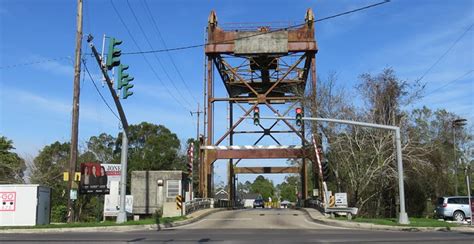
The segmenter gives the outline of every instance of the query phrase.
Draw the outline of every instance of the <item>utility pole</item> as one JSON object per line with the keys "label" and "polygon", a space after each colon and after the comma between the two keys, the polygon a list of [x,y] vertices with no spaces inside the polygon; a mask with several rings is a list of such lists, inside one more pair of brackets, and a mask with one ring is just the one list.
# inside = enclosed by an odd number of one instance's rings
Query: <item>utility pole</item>
{"label": "utility pole", "polygon": [[473,200],[472,202],[471,196],[470,181],[470,177],[471,171],[470,166],[467,162],[465,166],[465,171],[466,181],[469,204],[469,209],[471,209],[471,216],[469,216],[471,219],[470,224],[472,227],[473,223],[473,219],[472,216],[474,215],[472,212]]}
{"label": "utility pole", "polygon": [[[200,104],[198,103],[197,111],[196,112],[190,111],[192,117],[194,115],[192,114],[197,114],[197,124],[196,139],[196,143],[198,146],[202,146],[200,145],[199,144],[200,141],[199,136],[199,130],[200,118],[200,114],[204,112],[202,111],[200,111]],[[191,196],[190,200],[192,198],[193,194],[193,180],[192,182],[193,177],[193,173],[192,171],[191,178],[189,185],[189,191]],[[198,171],[199,173],[201,169],[199,169]],[[198,155],[198,154],[199,153],[195,154]],[[194,153],[193,156],[194,158]],[[194,170],[194,167],[193,168]]]}
{"label": "utility pole", "polygon": [[200,111],[200,105],[198,102],[198,107],[196,112],[190,111],[192,117],[194,115],[192,114],[197,114],[197,128],[196,137],[196,141],[199,141],[199,130],[200,114],[204,112],[202,111]]}
{"label": "utility pole", "polygon": [[68,211],[68,222],[70,223],[74,221],[74,203],[71,197],[72,186],[77,162],[78,140],[78,131],[79,109],[80,87],[81,56],[82,36],[82,20],[83,4],[82,0],[77,0],[77,17],[76,44],[75,55],[74,78],[73,103],[72,118],[71,140],[70,153],[69,175],[68,184],[68,205],[67,203]]}
{"label": "utility pole", "polygon": [[455,194],[457,197],[458,193],[458,167],[459,167],[457,162],[456,143],[456,129],[457,127],[461,127],[465,125],[467,120],[460,118],[462,119],[457,119],[452,121],[453,139],[453,148],[454,162],[454,166],[455,186]]}

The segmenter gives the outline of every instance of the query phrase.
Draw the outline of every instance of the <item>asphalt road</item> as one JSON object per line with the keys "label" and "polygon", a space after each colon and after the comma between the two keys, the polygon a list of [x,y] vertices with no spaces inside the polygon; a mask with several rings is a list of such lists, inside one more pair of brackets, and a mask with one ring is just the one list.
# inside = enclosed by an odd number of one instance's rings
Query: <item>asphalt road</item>
{"label": "asphalt road", "polygon": [[61,243],[65,242],[86,243],[115,243],[138,242],[163,243],[173,242],[180,243],[198,243],[202,242],[227,243],[447,243],[451,244],[458,243],[474,243],[474,233],[440,232],[375,231],[348,229],[324,225],[312,222],[303,212],[285,209],[269,209],[257,210],[252,209],[248,210],[224,211],[215,213],[197,222],[184,226],[161,230],[118,232],[101,232],[81,233],[77,232],[65,233],[19,234],[0,234],[0,243],[16,243],[20,242],[39,243]]}

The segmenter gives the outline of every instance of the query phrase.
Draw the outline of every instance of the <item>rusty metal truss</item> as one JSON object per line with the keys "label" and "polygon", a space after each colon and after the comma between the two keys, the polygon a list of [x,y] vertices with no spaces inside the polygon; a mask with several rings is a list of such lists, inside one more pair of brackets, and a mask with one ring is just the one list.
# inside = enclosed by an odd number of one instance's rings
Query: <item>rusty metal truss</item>
{"label": "rusty metal truss", "polygon": [[[294,28],[274,29],[270,26],[260,26],[255,28],[235,29],[223,29],[218,26],[217,17],[213,10],[209,15],[207,31],[207,43],[205,48],[206,60],[206,106],[205,139],[204,144],[201,148],[201,160],[199,188],[199,195],[203,197],[211,197],[211,190],[212,168],[215,161],[221,159],[229,160],[229,182],[230,190],[229,195],[233,201],[236,173],[301,173],[302,179],[302,191],[305,199],[307,195],[307,170],[306,161],[308,153],[305,145],[310,144],[305,137],[304,125],[298,129],[292,123],[284,119],[276,121],[269,127],[258,125],[257,129],[252,131],[238,129],[245,118],[251,114],[255,107],[264,108],[277,116],[286,116],[296,107],[300,104],[304,96],[308,80],[312,83],[309,87],[316,89],[316,65],[315,55],[318,50],[314,33],[314,16],[312,10],[308,9],[306,13],[304,24]],[[302,159],[301,167],[237,167],[238,162],[243,159],[274,159],[273,158],[292,159]],[[214,107],[216,102],[228,103],[229,109],[229,129],[221,135],[214,137]],[[254,147],[234,146],[234,137],[243,134],[257,134]],[[277,134],[292,134],[300,138],[301,144],[293,147],[282,145],[276,137]],[[214,93],[215,85],[215,72],[222,81],[227,93],[225,97],[216,97]],[[272,139],[276,145],[268,147],[258,146],[262,139],[267,136]],[[283,130],[277,130],[275,125],[284,123],[287,128]],[[220,145],[227,139],[229,146]],[[276,106],[286,106],[281,112]],[[242,114],[234,122],[237,113]]]}

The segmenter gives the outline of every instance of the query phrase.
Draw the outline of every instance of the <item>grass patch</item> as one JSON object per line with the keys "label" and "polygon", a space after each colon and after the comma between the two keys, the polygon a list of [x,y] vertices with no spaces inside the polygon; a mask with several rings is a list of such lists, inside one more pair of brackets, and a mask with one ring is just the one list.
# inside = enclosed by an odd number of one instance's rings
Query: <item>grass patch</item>
{"label": "grass patch", "polygon": [[398,226],[421,227],[456,227],[461,225],[459,225],[454,223],[450,223],[442,221],[436,220],[438,219],[422,218],[409,218],[410,224],[408,225],[402,225],[398,223],[398,219],[394,218],[366,218],[358,217],[348,221],[346,217],[336,217],[337,220],[342,220],[351,222],[368,223],[382,225]]}
{"label": "grass patch", "polygon": [[[94,222],[90,222],[68,223],[58,223],[45,225],[33,226],[18,226],[4,227],[0,227],[0,230],[9,229],[41,229],[46,228],[44,229],[55,228],[69,228],[92,227],[116,226],[142,225],[156,224],[156,220],[153,218],[141,219],[143,220],[135,221],[131,220],[124,223],[118,224],[114,221]],[[187,219],[185,216],[179,216],[175,217],[168,217],[160,218],[160,224],[167,224],[178,221]]]}

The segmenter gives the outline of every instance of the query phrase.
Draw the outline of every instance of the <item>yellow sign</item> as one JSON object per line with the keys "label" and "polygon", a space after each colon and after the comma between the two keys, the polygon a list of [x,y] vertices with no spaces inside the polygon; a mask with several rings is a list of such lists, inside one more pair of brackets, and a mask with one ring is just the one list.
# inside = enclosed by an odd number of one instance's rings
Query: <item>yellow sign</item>
{"label": "yellow sign", "polygon": [[177,195],[176,198],[176,200],[177,210],[181,210],[182,209],[182,205],[183,199],[181,195]]}
{"label": "yellow sign", "polygon": [[[74,177],[74,181],[80,181],[81,177],[81,173],[79,172],[75,172]],[[65,181],[69,181],[69,172],[63,172],[63,180]]]}
{"label": "yellow sign", "polygon": [[75,172],[75,179],[73,180],[78,181],[82,180],[81,179],[81,173],[79,172]]}
{"label": "yellow sign", "polygon": [[330,196],[329,205],[329,207],[334,207],[335,205],[335,197],[334,196]]}

